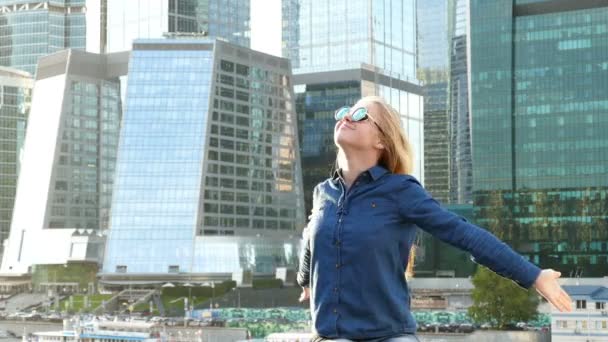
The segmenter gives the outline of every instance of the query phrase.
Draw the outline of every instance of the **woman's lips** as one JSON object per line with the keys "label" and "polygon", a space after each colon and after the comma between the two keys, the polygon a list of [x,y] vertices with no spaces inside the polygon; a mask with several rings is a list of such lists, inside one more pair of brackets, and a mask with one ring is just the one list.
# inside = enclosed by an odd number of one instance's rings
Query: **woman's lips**
{"label": "woman's lips", "polygon": [[349,124],[345,122],[343,122],[338,126],[338,130],[339,129],[343,127],[350,128],[348,129],[354,130],[355,128],[356,127],[352,126]]}

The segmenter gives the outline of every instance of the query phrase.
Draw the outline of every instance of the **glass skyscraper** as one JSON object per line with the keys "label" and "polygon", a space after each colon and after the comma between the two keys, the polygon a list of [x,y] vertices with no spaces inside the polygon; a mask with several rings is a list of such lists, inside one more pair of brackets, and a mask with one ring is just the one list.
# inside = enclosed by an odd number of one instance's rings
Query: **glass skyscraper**
{"label": "glass skyscraper", "polygon": [[165,33],[204,33],[211,37],[221,37],[233,43],[246,47],[250,47],[250,0],[103,0],[107,2],[107,52],[113,52],[130,50],[134,39],[143,38],[162,38]]}
{"label": "glass skyscraper", "polygon": [[0,0],[0,66],[8,66],[34,74],[39,57],[44,56],[67,48],[86,49],[86,0],[58,0],[49,2],[37,1],[9,0]]}
{"label": "glass skyscraper", "polygon": [[471,129],[471,119],[468,100],[469,94],[467,51],[467,30],[469,11],[469,0],[456,0],[450,10],[452,20],[450,24],[452,28],[449,52],[450,69],[449,102],[449,113],[450,175],[450,192],[449,203],[456,204],[472,204],[472,172],[472,152]]}
{"label": "glass skyscraper", "polygon": [[277,267],[295,267],[299,248],[299,230],[304,226],[304,211],[291,71],[288,60],[264,54],[219,40],[201,39],[169,39],[165,40],[136,40],[133,45],[124,115],[119,147],[109,234],[101,280],[109,284],[115,279],[136,276],[152,279],[160,277],[204,276],[249,270],[255,274],[274,274]]}
{"label": "glass skyscraper", "polygon": [[420,86],[384,75],[377,69],[368,66],[357,69],[295,75],[297,101],[296,108],[298,119],[299,135],[303,168],[304,194],[307,212],[311,210],[313,188],[319,183],[330,177],[335,163],[337,149],[333,137],[335,123],[334,114],[335,110],[346,105],[354,105],[362,96],[377,95],[382,97],[401,114],[402,126],[412,145],[414,151],[415,163],[414,176],[423,181],[423,166],[420,159],[424,153],[422,141],[423,133],[422,121],[423,101],[421,94],[422,90]]}
{"label": "glass skyscraper", "polygon": [[415,24],[416,17],[414,0],[391,1],[387,0],[372,1],[366,0],[340,1],[316,0],[301,0],[299,7],[299,33],[298,56],[291,56],[297,66],[297,73],[321,72],[330,70],[357,69],[363,62],[382,69],[383,73],[395,78],[415,82],[416,29]]}
{"label": "glass skyscraper", "polygon": [[299,66],[299,55],[300,33],[299,21],[300,9],[300,0],[281,0],[281,22],[282,36],[281,40],[282,48],[282,57],[291,59],[292,69],[297,69]]}
{"label": "glass skyscraper", "polygon": [[31,75],[26,72],[10,68],[0,67],[0,241],[4,241],[9,235],[18,176],[20,168],[20,162],[25,135],[27,116],[28,118],[31,102],[31,95],[34,81]]}
{"label": "glass skyscraper", "polygon": [[606,134],[608,130],[608,38],[608,4],[595,1],[505,1],[471,0],[470,30],[471,90],[475,222],[489,228],[538,265],[559,270],[566,276],[605,276],[608,268],[608,177],[608,138]]}
{"label": "glass skyscraper", "polygon": [[472,180],[471,159],[470,124],[468,105],[468,95],[466,29],[468,14],[468,0],[431,0],[417,2],[418,52],[417,76],[423,84],[425,104],[424,122],[425,128],[425,187],[436,199],[445,204],[471,203]]}
{"label": "glass skyscraper", "polygon": [[22,166],[19,175],[8,246],[3,257],[1,273],[20,274],[28,273],[29,266],[37,264],[66,263],[68,259],[78,260],[77,254],[84,255],[92,261],[100,262],[101,250],[86,252],[88,248],[70,240],[76,231],[101,232],[108,227],[109,214],[121,114],[120,85],[119,77],[127,72],[128,53],[104,55],[93,54],[78,50],[64,50],[40,59],[34,86],[32,104],[24,147]]}
{"label": "glass skyscraper", "polygon": [[294,19],[293,13],[297,10],[298,43],[296,51],[288,50],[294,68],[300,141],[303,169],[305,202],[309,213],[312,203],[312,190],[317,184],[330,176],[336,158],[336,147],[333,141],[334,111],[343,105],[352,105],[363,96],[374,95],[382,96],[401,113],[404,130],[409,137],[415,150],[415,174],[422,182],[424,174],[422,163],[423,154],[422,137],[422,90],[416,79],[415,68],[416,45],[415,0],[391,1],[366,1],[360,0],[344,2],[321,0],[301,0],[298,7],[292,1],[283,0],[283,26],[292,27]]}

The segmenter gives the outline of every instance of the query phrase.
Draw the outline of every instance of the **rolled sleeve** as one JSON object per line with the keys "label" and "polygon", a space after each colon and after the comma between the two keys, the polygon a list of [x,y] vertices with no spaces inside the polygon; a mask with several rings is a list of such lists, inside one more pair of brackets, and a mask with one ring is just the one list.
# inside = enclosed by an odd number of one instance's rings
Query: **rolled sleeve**
{"label": "rolled sleeve", "polygon": [[520,286],[527,289],[531,287],[540,273],[541,269],[518,254],[510,247],[488,231],[470,223],[465,219],[443,208],[436,200],[431,197],[415,178],[407,176],[403,182],[403,187],[398,193],[399,210],[402,216],[424,230],[443,241],[468,252],[474,257],[475,261],[489,268],[498,274],[514,281]]}

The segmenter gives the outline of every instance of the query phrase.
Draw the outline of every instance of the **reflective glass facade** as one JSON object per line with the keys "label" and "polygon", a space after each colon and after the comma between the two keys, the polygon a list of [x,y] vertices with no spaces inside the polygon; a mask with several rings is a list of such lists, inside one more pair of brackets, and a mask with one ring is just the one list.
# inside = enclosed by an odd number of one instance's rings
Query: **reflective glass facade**
{"label": "reflective glass facade", "polygon": [[104,265],[104,274],[133,273],[167,273],[176,271],[188,273],[228,273],[244,269],[258,273],[273,274],[276,267],[295,265],[299,240],[292,237],[302,228],[304,216],[290,68],[287,60],[259,53],[224,42],[203,39],[199,40],[135,40],[130,64],[126,106],[121,133],[111,217],[111,224]]}
{"label": "reflective glass facade", "polygon": [[198,7],[207,2],[209,3],[208,17],[206,19],[209,24],[209,36],[214,37],[221,37],[235,44],[246,47],[250,47],[250,0],[190,0],[188,1],[198,3]]}
{"label": "reflective glass facade", "polygon": [[[475,272],[477,264],[472,261],[469,253],[454,247],[444,242],[423,231],[419,231],[418,244],[416,248],[415,268],[414,271],[416,278],[427,277],[467,277],[472,276]],[[473,214],[473,206],[466,204],[464,205],[447,205],[445,208],[459,215],[472,222]]]}
{"label": "reflective glass facade", "polygon": [[453,36],[450,52],[450,72],[449,117],[450,121],[449,132],[450,156],[450,173],[449,177],[450,183],[450,192],[449,203],[458,204],[472,204],[472,192],[473,188],[472,169],[472,160],[471,121],[468,97],[469,93],[467,61],[467,39],[466,35]]}
{"label": "reflective glass facade", "polygon": [[472,180],[471,159],[470,124],[468,105],[468,93],[466,31],[468,16],[468,0],[430,0],[432,1],[417,1],[418,45],[418,56],[417,75],[424,86],[425,112],[425,187],[436,199],[443,203],[471,203]]}
{"label": "reflective glass facade", "polygon": [[30,109],[33,84],[33,77],[28,73],[9,68],[0,67],[0,240],[4,241],[9,234],[18,176],[20,167],[20,161],[25,135],[26,124]]}
{"label": "reflective glass facade", "polygon": [[92,81],[74,75],[64,96],[67,102],[64,111],[54,180],[51,186],[47,212],[47,228],[75,228],[104,229],[108,228],[108,223],[121,113],[120,84],[118,78],[111,80],[98,80]]}
{"label": "reflective glass facade", "polygon": [[[334,169],[337,149],[333,139],[333,135],[335,123],[334,114],[336,109],[346,105],[350,106],[355,104],[361,97],[371,95],[381,96],[401,114],[403,127],[414,150],[415,166],[414,175],[422,181],[424,172],[422,163],[423,149],[422,139],[423,135],[422,121],[423,117],[422,89],[418,86],[381,75],[366,69],[357,69],[297,76],[295,89],[297,96],[296,104],[303,169],[304,193],[307,213],[311,211],[313,189],[319,183],[329,178]],[[327,79],[335,79],[329,83]]]}
{"label": "reflective glass facade", "polygon": [[393,77],[414,82],[415,78],[415,53],[416,45],[415,0],[396,1],[384,0],[373,1],[363,0],[344,1],[310,0],[301,0],[299,8],[299,53],[296,73],[304,73],[357,68],[364,62],[382,69]]}
{"label": "reflective glass facade", "polygon": [[206,32],[209,37],[221,37],[233,43],[246,47],[250,47],[250,0],[131,0],[127,1],[119,0],[107,0],[107,52],[125,51],[130,50],[134,39],[143,38],[162,38],[165,33],[197,33]]}
{"label": "reflective glass facade", "polygon": [[299,25],[300,5],[300,0],[281,0],[282,38],[282,57],[290,58],[293,70],[299,68],[299,49],[300,29]]}
{"label": "reflective glass facade", "polygon": [[553,267],[566,275],[605,276],[608,263],[608,216],[606,208],[608,155],[606,151],[608,120],[605,114],[608,107],[608,65],[606,58],[608,51],[607,29],[608,7],[599,3],[576,2],[560,3],[553,1],[528,3],[475,0],[471,2],[471,103],[473,122],[473,169],[475,216],[476,223],[491,229],[525,255],[543,267]]}
{"label": "reflective glass facade", "polygon": [[0,65],[24,70],[32,74],[36,73],[36,65],[39,57],[68,48],[85,49],[86,43],[86,35],[85,0],[60,0],[48,2],[34,1],[1,0],[0,5]]}

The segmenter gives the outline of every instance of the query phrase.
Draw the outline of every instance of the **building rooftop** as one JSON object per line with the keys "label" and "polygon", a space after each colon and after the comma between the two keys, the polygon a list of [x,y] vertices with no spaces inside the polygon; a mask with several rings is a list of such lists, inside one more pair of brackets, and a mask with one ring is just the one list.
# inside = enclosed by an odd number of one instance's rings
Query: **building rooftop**
{"label": "building rooftop", "polygon": [[563,286],[564,290],[571,296],[576,297],[588,297],[594,300],[608,300],[608,288],[603,286],[583,285],[575,286],[569,285],[565,285],[567,286]]}

